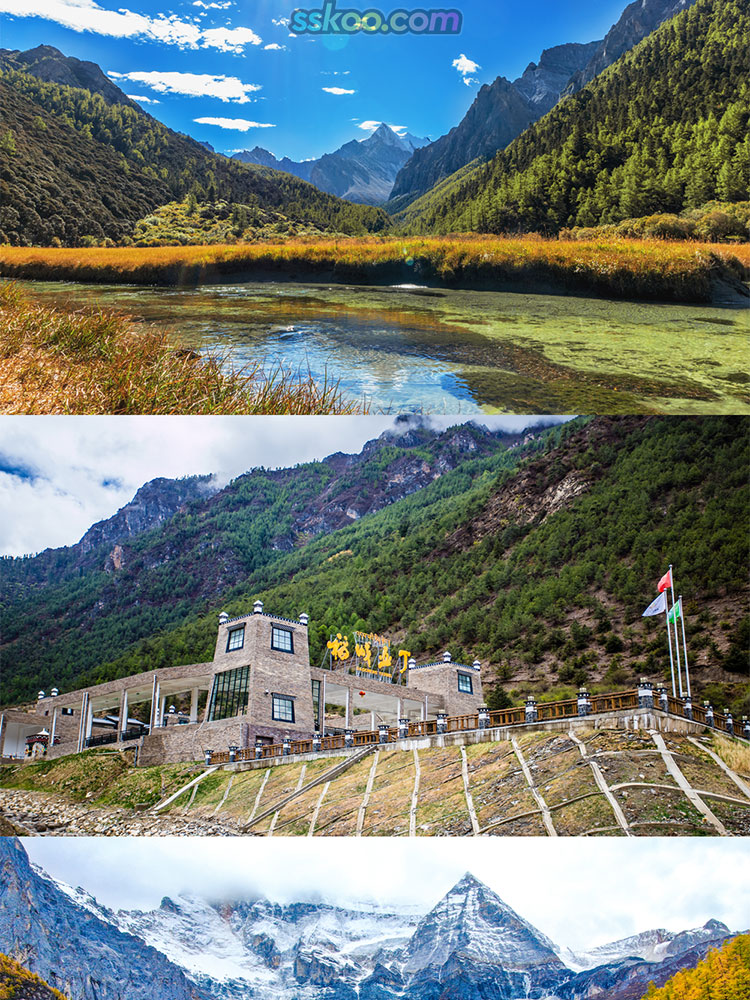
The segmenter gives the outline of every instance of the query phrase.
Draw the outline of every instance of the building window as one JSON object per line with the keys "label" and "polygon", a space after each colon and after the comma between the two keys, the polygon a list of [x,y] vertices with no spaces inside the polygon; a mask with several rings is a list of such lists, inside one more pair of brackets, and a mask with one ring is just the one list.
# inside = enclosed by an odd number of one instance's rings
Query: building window
{"label": "building window", "polygon": [[227,645],[227,652],[237,650],[243,648],[244,644],[244,636],[245,628],[244,625],[229,630]]}
{"label": "building window", "polygon": [[232,717],[241,714],[247,706],[250,669],[248,665],[240,668],[222,672],[215,675],[213,679],[212,687],[207,718],[209,722]]}
{"label": "building window", "polygon": [[271,635],[271,648],[275,650],[293,653],[293,633],[291,630],[275,626],[272,626]]}
{"label": "building window", "polygon": [[315,722],[316,728],[322,729],[322,722],[320,698],[321,692],[321,681],[313,679],[312,684],[313,714]]}
{"label": "building window", "polygon": [[74,715],[74,709],[69,707],[63,707],[61,710],[62,715],[66,715],[70,716]]}
{"label": "building window", "polygon": [[276,694],[272,694],[272,720],[292,723],[295,721],[294,708],[294,702],[293,698]]}
{"label": "building window", "polygon": [[471,675],[459,672],[458,675],[458,688],[459,692],[470,694],[473,694],[473,680]]}

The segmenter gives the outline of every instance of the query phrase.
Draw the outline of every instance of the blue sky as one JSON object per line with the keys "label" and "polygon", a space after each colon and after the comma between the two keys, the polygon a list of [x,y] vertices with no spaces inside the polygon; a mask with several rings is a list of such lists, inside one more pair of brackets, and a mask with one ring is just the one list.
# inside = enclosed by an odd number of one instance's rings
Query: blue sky
{"label": "blue sky", "polygon": [[[458,123],[470,105],[479,86],[503,75],[513,80],[547,47],[570,41],[586,42],[603,36],[625,7],[624,0],[468,0],[458,5],[464,16],[461,35],[352,36],[290,37],[286,23],[296,3],[290,0],[25,0],[0,0],[0,47],[26,49],[46,42],[67,54],[97,62],[129,94],[160,102],[141,105],[170,127],[211,143],[220,153],[260,145],[296,159],[314,158],[354,138],[367,137],[362,123],[385,122],[434,139]],[[256,123],[252,126],[220,127],[216,119]],[[338,7],[367,9],[369,4],[340,0]],[[401,5],[387,2],[380,8],[387,13]],[[321,7],[319,0],[311,0],[309,8]]]}

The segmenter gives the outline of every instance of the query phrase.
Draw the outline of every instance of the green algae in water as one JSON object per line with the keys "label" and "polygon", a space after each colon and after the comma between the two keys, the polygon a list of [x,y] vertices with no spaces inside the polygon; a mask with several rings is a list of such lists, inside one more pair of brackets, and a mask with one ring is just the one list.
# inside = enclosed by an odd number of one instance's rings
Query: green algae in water
{"label": "green algae in water", "polygon": [[232,367],[261,362],[269,368],[281,365],[338,381],[349,398],[366,400],[373,410],[460,412],[715,413],[750,412],[747,387],[749,314],[747,309],[617,301],[591,298],[482,291],[265,282],[202,286],[188,289],[22,282],[35,296],[48,301],[119,309],[142,321],[169,327],[179,346],[230,354]]}

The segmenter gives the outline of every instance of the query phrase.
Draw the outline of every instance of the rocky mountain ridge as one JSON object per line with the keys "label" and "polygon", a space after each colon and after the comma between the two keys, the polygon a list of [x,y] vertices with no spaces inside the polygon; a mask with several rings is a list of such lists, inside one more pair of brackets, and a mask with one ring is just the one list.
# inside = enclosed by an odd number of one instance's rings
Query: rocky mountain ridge
{"label": "rocky mountain ridge", "polygon": [[367,139],[349,141],[333,152],[315,159],[298,162],[286,157],[278,159],[269,151],[260,147],[235,153],[232,158],[247,163],[253,163],[290,173],[326,192],[351,201],[377,206],[388,200],[398,171],[416,150],[429,143],[429,139],[418,138],[408,133],[401,135],[382,122]]}
{"label": "rocky mountain ridge", "polygon": [[111,104],[123,104],[139,110],[139,106],[105,75],[96,63],[66,56],[58,49],[50,45],[43,44],[25,51],[0,49],[0,71],[9,69],[31,74],[44,81],[88,90],[101,95]]}
{"label": "rocky mountain ridge", "polygon": [[532,62],[521,77],[512,82],[501,76],[482,86],[462,121],[445,135],[416,151],[399,172],[395,179],[387,209],[392,212],[401,211],[442,180],[473,161],[489,159],[555,106],[560,99],[576,92],[664,22],[690,5],[695,0],[634,0],[603,39],[587,43],[569,43],[544,50],[537,65]]}
{"label": "rocky mountain ridge", "polygon": [[[196,1000],[293,1000],[434,1000],[451,995],[466,1000],[593,1000],[606,980],[608,1000],[623,1000],[636,983],[663,982],[680,963],[694,965],[710,947],[732,936],[721,922],[711,920],[703,929],[677,934],[654,930],[599,949],[611,957],[607,964],[579,974],[559,957],[564,953],[468,872],[421,920],[413,908],[388,908],[364,902],[349,908],[320,901],[277,904],[263,898],[215,902],[189,896],[167,899],[154,911],[110,911],[83,891],[65,886],[31,866],[19,841],[0,841],[0,864],[3,874],[0,947],[61,990],[84,1000],[123,1000],[157,995]],[[663,960],[645,960],[637,955],[618,959],[619,950],[648,953],[656,939],[693,946]],[[152,983],[150,994],[143,992],[146,980]]]}

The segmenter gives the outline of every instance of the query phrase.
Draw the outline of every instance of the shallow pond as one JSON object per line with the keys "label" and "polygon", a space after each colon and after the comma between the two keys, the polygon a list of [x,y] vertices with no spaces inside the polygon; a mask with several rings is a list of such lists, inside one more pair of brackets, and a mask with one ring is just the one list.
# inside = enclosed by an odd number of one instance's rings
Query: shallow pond
{"label": "shallow pond", "polygon": [[743,308],[625,302],[581,297],[411,287],[382,287],[272,282],[252,282],[202,286],[196,289],[87,285],[51,282],[22,282],[37,298],[118,308],[141,320],[168,326],[182,346],[231,354],[228,363],[235,367],[260,361],[269,369],[280,365],[337,381],[347,397],[368,403],[370,410],[451,412],[750,413],[749,348],[750,310]]}

